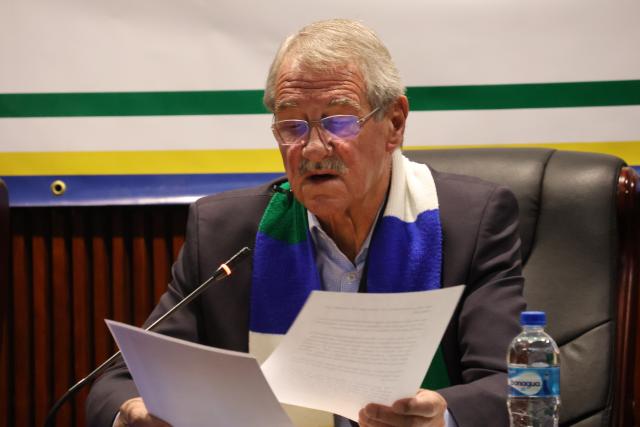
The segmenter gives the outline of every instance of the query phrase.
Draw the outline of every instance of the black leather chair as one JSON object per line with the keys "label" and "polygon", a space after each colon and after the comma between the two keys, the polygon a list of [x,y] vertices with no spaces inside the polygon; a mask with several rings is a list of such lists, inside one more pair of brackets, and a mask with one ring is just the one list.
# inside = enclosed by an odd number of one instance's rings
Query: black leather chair
{"label": "black leather chair", "polygon": [[0,179],[0,352],[1,354],[4,340],[5,327],[7,324],[9,289],[9,207],[7,187],[2,179]]}
{"label": "black leather chair", "polygon": [[637,223],[640,219],[638,175],[619,158],[607,155],[542,149],[497,149],[406,150],[407,156],[441,171],[477,176],[486,180],[504,184],[513,190],[519,202],[526,296],[529,308],[547,311],[549,325],[547,329],[556,340],[561,349],[561,426],[632,426],[639,422],[636,404],[638,385],[633,383],[638,374],[634,369],[638,320],[637,312],[640,232]]}

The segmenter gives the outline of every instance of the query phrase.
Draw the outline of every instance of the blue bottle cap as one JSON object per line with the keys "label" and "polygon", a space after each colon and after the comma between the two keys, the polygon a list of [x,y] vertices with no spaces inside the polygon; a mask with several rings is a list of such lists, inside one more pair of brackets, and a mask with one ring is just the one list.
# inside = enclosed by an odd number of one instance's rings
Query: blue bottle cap
{"label": "blue bottle cap", "polygon": [[523,311],[520,316],[520,321],[521,325],[525,325],[542,326],[546,325],[546,316],[545,312],[541,311]]}

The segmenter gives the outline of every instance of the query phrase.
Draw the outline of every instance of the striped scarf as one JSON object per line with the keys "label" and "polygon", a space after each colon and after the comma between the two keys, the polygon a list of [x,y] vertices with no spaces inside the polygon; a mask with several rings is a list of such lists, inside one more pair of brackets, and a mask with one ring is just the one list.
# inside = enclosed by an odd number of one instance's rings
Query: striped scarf
{"label": "striped scarf", "polygon": [[[411,162],[397,150],[393,154],[391,184],[385,209],[373,232],[367,258],[366,279],[368,293],[405,292],[437,289],[441,287],[442,238],[436,190],[432,175],[425,165]],[[275,348],[294,320],[312,290],[322,289],[315,262],[313,242],[310,235],[306,209],[286,191],[274,193],[262,217],[257,234],[253,262],[253,271],[250,310],[249,350],[262,363]],[[316,413],[317,417],[306,410],[301,417],[291,414],[297,426],[332,426],[332,419]],[[280,188],[289,190],[289,183],[283,183]]]}

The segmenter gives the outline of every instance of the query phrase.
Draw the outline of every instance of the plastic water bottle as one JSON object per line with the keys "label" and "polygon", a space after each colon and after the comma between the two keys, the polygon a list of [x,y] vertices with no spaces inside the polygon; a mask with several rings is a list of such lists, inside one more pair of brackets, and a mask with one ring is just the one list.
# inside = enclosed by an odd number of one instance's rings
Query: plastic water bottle
{"label": "plastic water bottle", "polygon": [[522,327],[522,332],[512,340],[508,353],[508,380],[509,384],[508,405],[511,427],[557,427],[559,418],[560,392],[559,350],[555,342],[544,330],[546,323],[546,316],[544,312],[536,311],[521,312],[520,320]]}

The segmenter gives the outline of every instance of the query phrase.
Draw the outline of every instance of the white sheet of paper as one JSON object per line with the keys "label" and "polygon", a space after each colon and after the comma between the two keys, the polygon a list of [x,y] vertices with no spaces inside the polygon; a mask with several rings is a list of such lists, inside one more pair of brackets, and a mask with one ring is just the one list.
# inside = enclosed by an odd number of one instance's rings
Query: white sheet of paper
{"label": "white sheet of paper", "polygon": [[263,427],[267,426],[294,427],[278,402],[265,379],[256,360],[249,354],[218,349],[177,339],[113,321],[105,320],[121,351],[138,389],[149,411],[176,427],[223,426]]}
{"label": "white sheet of paper", "polygon": [[389,405],[398,399],[412,396],[416,393],[433,358],[465,286],[457,286],[432,291],[386,294],[375,294],[327,292],[313,292],[280,344],[263,364],[262,369],[279,402],[332,412],[357,421],[359,409],[372,402]]}

